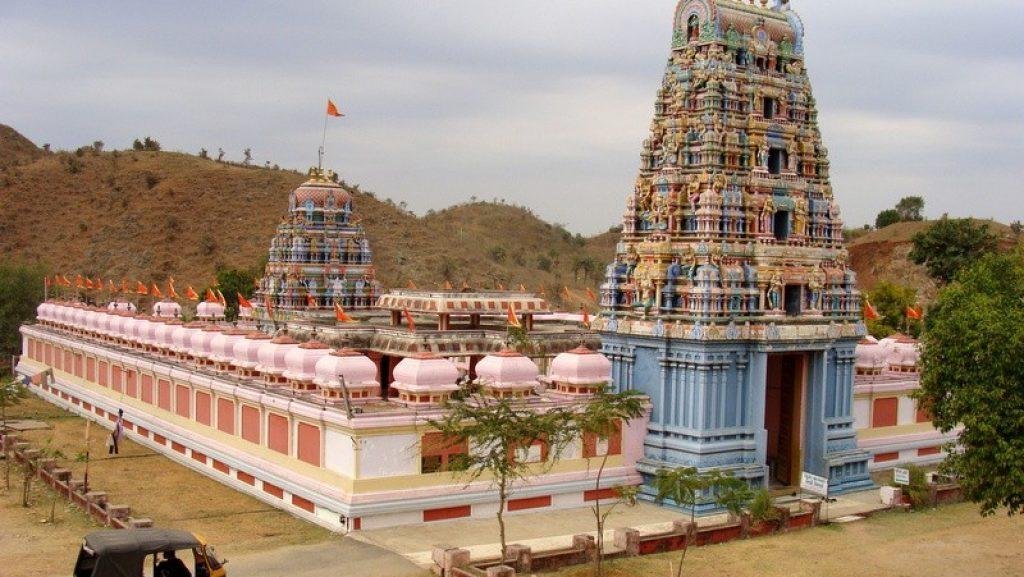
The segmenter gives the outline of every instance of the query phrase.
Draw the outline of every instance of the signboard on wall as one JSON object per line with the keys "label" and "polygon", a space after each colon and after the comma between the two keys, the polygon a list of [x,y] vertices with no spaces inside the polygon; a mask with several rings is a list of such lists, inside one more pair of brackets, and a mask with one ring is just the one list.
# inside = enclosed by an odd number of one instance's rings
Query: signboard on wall
{"label": "signboard on wall", "polygon": [[910,473],[909,469],[903,468],[893,468],[894,479],[894,483],[898,485],[903,485],[905,486],[910,484]]}
{"label": "signboard on wall", "polygon": [[800,489],[806,492],[824,497],[828,497],[828,487],[829,483],[827,478],[815,475],[811,473],[804,471],[801,475]]}

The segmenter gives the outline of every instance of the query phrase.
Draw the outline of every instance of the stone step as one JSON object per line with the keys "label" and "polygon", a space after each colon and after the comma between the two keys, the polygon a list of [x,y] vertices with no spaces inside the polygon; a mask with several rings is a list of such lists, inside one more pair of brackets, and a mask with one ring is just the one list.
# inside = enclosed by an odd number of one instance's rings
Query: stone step
{"label": "stone step", "polygon": [[54,468],[51,473],[58,480],[64,483],[69,483],[72,472],[70,469],[64,468]]}
{"label": "stone step", "polygon": [[133,517],[128,517],[128,525],[134,528],[148,528],[153,527],[153,519],[143,517],[139,518]]}
{"label": "stone step", "polygon": [[129,518],[131,514],[131,507],[126,505],[108,505],[107,507],[108,517],[115,519],[119,519],[123,520]]}
{"label": "stone step", "polygon": [[93,503],[103,508],[106,505],[108,497],[107,493],[103,491],[90,491],[85,494],[86,501]]}

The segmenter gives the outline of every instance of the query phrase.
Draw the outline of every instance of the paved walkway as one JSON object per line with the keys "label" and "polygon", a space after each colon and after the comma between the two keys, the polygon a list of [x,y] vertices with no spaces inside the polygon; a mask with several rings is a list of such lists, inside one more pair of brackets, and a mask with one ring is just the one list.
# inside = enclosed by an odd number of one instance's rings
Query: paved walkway
{"label": "paved walkway", "polygon": [[260,575],[290,577],[335,577],[348,576],[401,577],[428,577],[430,573],[401,556],[376,546],[349,538],[340,538],[317,544],[276,548],[269,551],[230,558],[226,567],[229,575],[254,576]]}
{"label": "paved walkway", "polygon": [[[434,545],[443,544],[469,549],[473,559],[498,557],[501,545],[495,541],[498,531],[497,521],[493,518],[475,519],[354,532],[352,538],[396,552],[421,567],[431,567],[431,552]],[[593,535],[595,522],[592,511],[587,508],[514,515],[506,517],[508,542],[529,545],[535,552],[568,547],[574,534],[588,533]],[[611,539],[615,528],[635,527],[643,534],[652,534],[670,530],[674,520],[689,520],[681,512],[643,502],[633,507],[618,506],[608,518],[605,533],[606,551],[614,551]],[[822,515],[832,519],[844,516],[867,513],[882,508],[877,488],[838,497],[836,502],[823,506]],[[724,514],[698,518],[698,526],[702,527],[725,522],[728,517]]]}

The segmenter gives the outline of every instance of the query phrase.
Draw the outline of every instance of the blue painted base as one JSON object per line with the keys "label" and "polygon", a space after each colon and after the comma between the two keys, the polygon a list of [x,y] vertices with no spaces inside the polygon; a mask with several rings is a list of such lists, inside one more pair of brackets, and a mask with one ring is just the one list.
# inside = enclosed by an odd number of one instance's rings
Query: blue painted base
{"label": "blue painted base", "polygon": [[[867,467],[869,455],[857,448],[852,412],[856,338],[777,342],[732,340],[712,341],[604,333],[602,350],[613,361],[613,386],[618,390],[636,389],[652,398],[653,412],[645,440],[644,459],[637,465],[646,480],[641,497],[652,501],[657,496],[652,481],[658,469],[685,466],[704,471],[725,469],[759,487],[768,486],[768,431],[766,427],[766,404],[769,356],[777,354],[798,354],[803,356],[801,412],[800,469],[830,479],[830,493],[836,494],[873,487]],[[712,502],[698,505],[698,514],[716,512]]]}

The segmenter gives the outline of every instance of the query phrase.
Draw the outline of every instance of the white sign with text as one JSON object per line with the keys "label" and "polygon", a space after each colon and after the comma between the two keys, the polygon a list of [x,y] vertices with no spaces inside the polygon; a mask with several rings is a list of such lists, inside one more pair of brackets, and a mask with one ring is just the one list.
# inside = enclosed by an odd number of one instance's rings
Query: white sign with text
{"label": "white sign with text", "polygon": [[910,473],[909,469],[903,468],[893,468],[894,479],[894,483],[898,485],[903,485],[905,486],[910,484]]}
{"label": "white sign with text", "polygon": [[800,488],[807,492],[824,497],[828,497],[828,487],[829,483],[827,478],[815,475],[805,471],[801,476]]}

